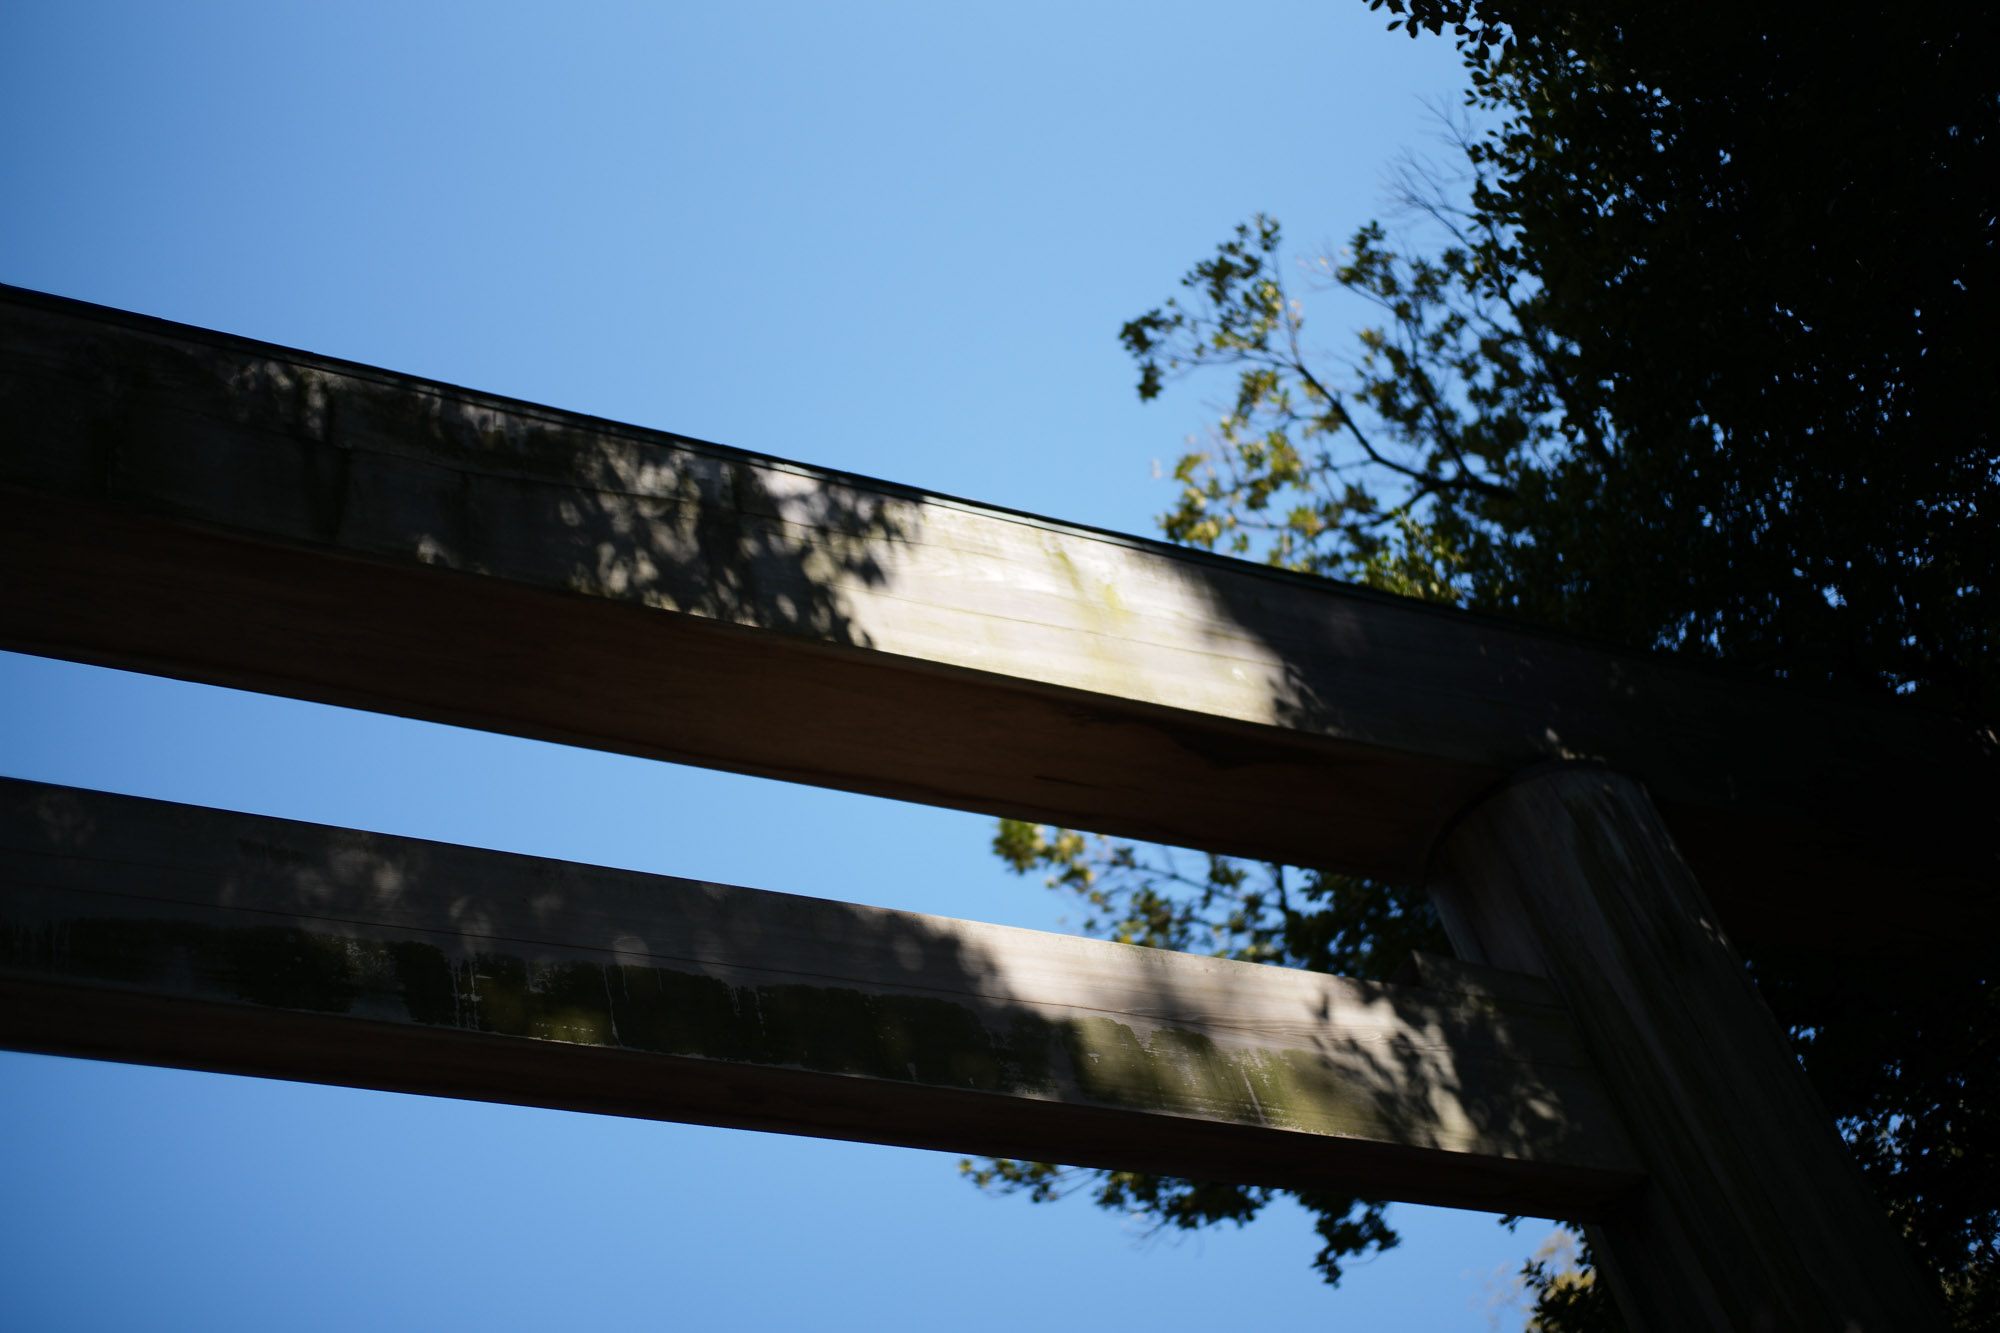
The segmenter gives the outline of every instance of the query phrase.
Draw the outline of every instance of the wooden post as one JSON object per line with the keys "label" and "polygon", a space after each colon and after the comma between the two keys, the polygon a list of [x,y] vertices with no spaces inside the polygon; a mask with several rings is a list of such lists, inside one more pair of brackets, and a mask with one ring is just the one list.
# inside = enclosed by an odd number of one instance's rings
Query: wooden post
{"label": "wooden post", "polygon": [[1648,1184],[1591,1230],[1592,1238],[1628,1320],[1645,1330],[1907,1330],[1943,1328],[1934,1292],[1879,1208],[1642,786],[1600,767],[1562,766],[1528,772],[1478,803],[1445,833],[1431,876],[1434,899],[1461,958],[1548,978],[1565,1000],[1647,1167]]}

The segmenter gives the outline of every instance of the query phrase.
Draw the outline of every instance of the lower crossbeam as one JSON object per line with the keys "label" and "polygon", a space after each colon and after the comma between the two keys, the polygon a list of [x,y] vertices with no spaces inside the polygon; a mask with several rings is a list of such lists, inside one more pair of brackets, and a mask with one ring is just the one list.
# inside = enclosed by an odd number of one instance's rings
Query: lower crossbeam
{"label": "lower crossbeam", "polygon": [[16,781],[0,781],[0,1044],[27,1050],[1292,1187],[1335,1187],[1370,1196],[1568,1217],[1593,1217],[1639,1182],[1624,1136],[1558,1002],[1539,980],[1427,960],[1422,985],[1391,985]]}

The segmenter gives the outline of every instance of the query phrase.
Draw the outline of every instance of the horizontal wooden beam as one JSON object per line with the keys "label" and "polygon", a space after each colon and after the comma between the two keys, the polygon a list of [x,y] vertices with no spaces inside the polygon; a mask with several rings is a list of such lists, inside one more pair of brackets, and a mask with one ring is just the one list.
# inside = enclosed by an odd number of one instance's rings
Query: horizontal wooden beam
{"label": "horizontal wooden beam", "polygon": [[1638,1181],[1625,1141],[1560,1007],[1541,981],[1428,959],[1430,985],[1379,985],[1189,955],[0,779],[0,1044],[106,1058],[1260,1183],[1350,1189],[1369,1195],[1502,1210],[1591,1217]]}
{"label": "horizontal wooden beam", "polygon": [[1821,931],[1854,943],[1884,939],[1882,915],[1847,911],[1891,878],[1906,902],[1990,914],[2000,854],[1980,830],[2000,796],[1994,728],[1914,709],[1806,697],[1368,591],[946,498],[60,299],[11,290],[0,296],[0,646],[794,780],[1413,882],[1451,814],[1507,773],[1555,759],[1600,759],[1645,782],[1739,938]]}

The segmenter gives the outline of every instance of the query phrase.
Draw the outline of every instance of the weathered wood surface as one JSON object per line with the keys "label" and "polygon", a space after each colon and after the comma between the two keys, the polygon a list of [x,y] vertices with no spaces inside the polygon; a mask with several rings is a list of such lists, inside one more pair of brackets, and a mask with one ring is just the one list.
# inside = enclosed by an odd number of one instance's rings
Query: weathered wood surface
{"label": "weathered wood surface", "polygon": [[1433,961],[1424,986],[1379,985],[1081,939],[0,779],[0,1043],[18,1047],[401,1090],[1258,1182],[1324,1186],[1459,1206],[1594,1215],[1636,1182],[1629,1150],[1546,985]]}
{"label": "weathered wood surface", "polygon": [[1521,779],[1475,807],[1452,831],[1442,849],[1432,890],[1461,959],[1547,978],[1563,997],[1624,1118],[1647,1170],[1647,1185],[1598,1219],[1592,1237],[1630,1323],[1653,1333],[1883,1333],[1944,1328],[1930,1284],[1892,1230],[1643,789],[1628,778],[1600,770],[1561,767]]}
{"label": "weathered wood surface", "polygon": [[1509,771],[1558,758],[1600,758],[1646,780],[1691,858],[1740,931],[1846,929],[1842,893],[1868,894],[1891,865],[1902,892],[1958,912],[1991,911],[1997,852],[1980,830],[2000,795],[1993,728],[1922,711],[1805,699],[1405,600],[824,471],[15,289],[0,297],[0,646],[1196,847],[1412,880],[1449,815]]}

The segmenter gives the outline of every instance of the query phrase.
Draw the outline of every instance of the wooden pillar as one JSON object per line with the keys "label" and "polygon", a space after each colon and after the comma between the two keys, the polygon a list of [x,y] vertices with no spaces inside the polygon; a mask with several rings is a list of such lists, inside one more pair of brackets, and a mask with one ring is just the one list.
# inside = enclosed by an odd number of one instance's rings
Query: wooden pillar
{"label": "wooden pillar", "polygon": [[1632,1324],[1651,1333],[1719,1330],[1882,1331],[1944,1328],[1933,1286],[1885,1218],[1642,786],[1599,767],[1562,766],[1532,770],[1481,800],[1448,829],[1433,860],[1430,889],[1457,952],[1468,961],[1544,976],[1561,994],[1631,1133],[1649,1182],[1590,1232],[1614,1292]]}

